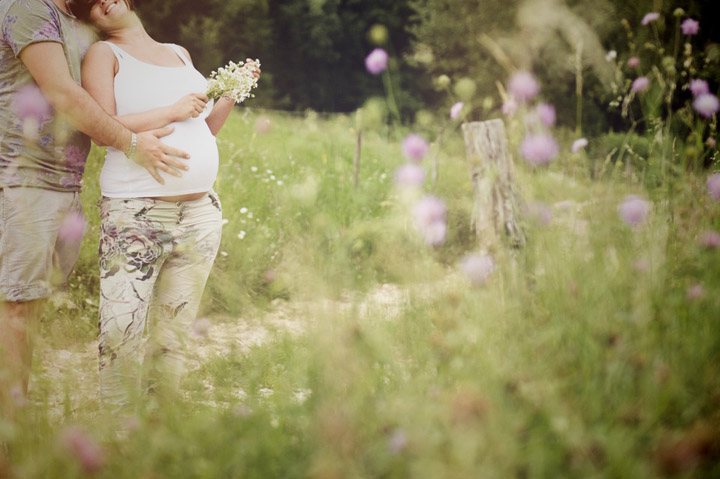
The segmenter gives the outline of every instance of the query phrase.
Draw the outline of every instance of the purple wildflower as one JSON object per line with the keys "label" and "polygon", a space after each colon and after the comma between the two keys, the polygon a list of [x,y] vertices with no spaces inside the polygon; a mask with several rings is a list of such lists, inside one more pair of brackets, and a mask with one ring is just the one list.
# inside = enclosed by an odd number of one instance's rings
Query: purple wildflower
{"label": "purple wildflower", "polygon": [[12,108],[18,117],[22,120],[30,119],[36,121],[38,125],[49,120],[52,114],[52,108],[40,89],[36,85],[32,84],[23,87],[17,91],[13,98],[12,104]]}
{"label": "purple wildflower", "polygon": [[517,103],[514,98],[510,97],[503,103],[502,110],[503,115],[512,116],[517,112],[518,107]]}
{"label": "purple wildflower", "polygon": [[559,149],[557,142],[552,136],[544,133],[538,134],[531,134],[525,137],[521,145],[521,152],[527,163],[534,165],[546,165],[557,156]]}
{"label": "purple wildflower", "polygon": [[58,232],[58,239],[64,242],[71,243],[79,243],[82,239],[85,229],[85,220],[82,213],[73,211],[67,214],[60,225]]}
{"label": "purple wildflower", "polygon": [[476,287],[481,287],[485,285],[489,277],[495,269],[495,264],[493,258],[488,255],[471,254],[464,257],[461,261],[459,265],[460,270],[465,274],[472,284]]}
{"label": "purple wildflower", "polygon": [[426,244],[433,246],[442,244],[445,240],[446,228],[446,220],[447,210],[443,201],[433,196],[425,196],[412,208],[412,215],[416,225],[424,237]]}
{"label": "purple wildflower", "polygon": [[689,19],[684,20],[681,25],[682,33],[687,36],[691,36],[697,34],[699,30],[699,22],[693,19],[687,18]]}
{"label": "purple wildflower", "polygon": [[693,103],[693,108],[702,116],[706,118],[711,118],[720,108],[720,103],[717,97],[709,93],[705,93],[707,94],[702,94],[696,97]]}
{"label": "purple wildflower", "polygon": [[633,269],[638,272],[646,272],[649,270],[650,266],[650,262],[645,258],[640,258],[633,262],[632,265]]}
{"label": "purple wildflower", "polygon": [[377,75],[386,70],[387,66],[388,56],[384,49],[376,48],[366,57],[365,62],[366,67],[369,72],[374,75]]}
{"label": "purple wildflower", "polygon": [[537,224],[541,226],[548,226],[552,221],[554,216],[552,209],[545,204],[541,202],[533,202],[527,205],[527,215]]}
{"label": "purple wildflower", "polygon": [[622,220],[630,227],[636,227],[645,222],[649,213],[651,208],[651,204],[642,198],[634,195],[628,195],[617,209]]}
{"label": "purple wildflower", "polygon": [[513,74],[509,81],[508,89],[512,96],[523,102],[529,101],[539,93],[540,89],[538,82],[531,73],[525,71],[521,71]]}
{"label": "purple wildflower", "polygon": [[65,429],[61,434],[59,439],[61,447],[74,458],[85,472],[89,474],[93,474],[100,470],[105,464],[105,454],[103,450],[92,438],[79,428],[71,426]]}
{"label": "purple wildflower", "polygon": [[536,113],[541,122],[545,125],[549,127],[555,124],[556,118],[556,112],[554,106],[546,103],[539,103],[536,109]]}
{"label": "purple wildflower", "polygon": [[408,438],[406,434],[403,430],[398,428],[391,435],[388,440],[388,447],[391,453],[395,454],[399,454],[405,450],[407,446],[408,442]]}
{"label": "purple wildflower", "polygon": [[701,95],[710,93],[709,88],[707,81],[700,79],[694,79],[690,81],[689,88],[693,96],[697,97]]}
{"label": "purple wildflower", "polygon": [[709,230],[702,233],[698,239],[699,244],[709,249],[717,249],[720,245],[720,232]]}
{"label": "purple wildflower", "polygon": [[658,12],[648,12],[643,18],[641,22],[642,25],[647,25],[659,19],[660,15]]}
{"label": "purple wildflower", "polygon": [[639,57],[635,56],[633,56],[627,60],[627,66],[631,68],[636,68],[640,65],[640,61]]}
{"label": "purple wildflower", "polygon": [[579,138],[574,141],[571,148],[571,152],[573,153],[577,153],[588,145],[588,140],[585,138]]}
{"label": "purple wildflower", "polygon": [[714,149],[716,146],[716,142],[715,138],[711,137],[710,137],[706,140],[706,144],[709,148]]}
{"label": "purple wildflower", "polygon": [[720,173],[717,173],[710,176],[707,181],[707,186],[709,195],[714,199],[720,201]]}
{"label": "purple wildflower", "polygon": [[459,116],[461,111],[464,106],[464,102],[457,102],[451,107],[450,112],[450,118],[453,119],[457,119]]}
{"label": "purple wildflower", "polygon": [[425,179],[425,172],[421,167],[415,164],[409,163],[399,167],[395,173],[395,177],[396,185],[401,188],[408,187],[420,187],[423,183]]}
{"label": "purple wildflower", "polygon": [[643,76],[640,76],[634,80],[632,84],[631,89],[633,92],[639,92],[644,90],[648,88],[650,81],[647,77]]}
{"label": "purple wildflower", "polygon": [[691,300],[701,299],[705,294],[705,290],[701,283],[696,283],[688,287],[687,292],[687,298]]}
{"label": "purple wildflower", "polygon": [[422,136],[415,134],[410,134],[403,140],[402,149],[405,156],[415,163],[419,163],[429,151],[429,144]]}
{"label": "purple wildflower", "polygon": [[207,337],[212,324],[209,319],[202,317],[204,318],[199,318],[194,321],[192,328],[193,332],[196,336],[203,337]]}

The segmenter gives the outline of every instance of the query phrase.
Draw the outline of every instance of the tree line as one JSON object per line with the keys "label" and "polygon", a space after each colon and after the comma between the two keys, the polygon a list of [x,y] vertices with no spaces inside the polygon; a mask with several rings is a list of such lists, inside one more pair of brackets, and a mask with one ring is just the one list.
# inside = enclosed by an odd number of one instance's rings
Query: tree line
{"label": "tree line", "polygon": [[[250,105],[289,110],[353,111],[373,95],[384,95],[383,81],[365,71],[364,59],[376,45],[368,34],[373,25],[383,25],[389,34],[382,46],[391,55],[390,67],[400,110],[408,121],[420,108],[442,109],[457,99],[452,87],[444,89],[436,83],[439,76],[446,75],[454,81],[466,77],[474,81],[477,102],[474,114],[479,115],[501,103],[497,81],[506,81],[509,68],[526,68],[536,72],[545,88],[544,95],[558,108],[559,118],[575,119],[575,93],[579,66],[583,84],[585,114],[591,127],[602,129],[613,126],[613,114],[607,111],[607,84],[612,74],[603,55],[611,49],[621,55],[628,50],[628,28],[621,20],[626,19],[637,44],[649,35],[659,35],[670,49],[674,41],[673,12],[679,7],[704,25],[694,42],[709,51],[708,58],[720,53],[720,35],[710,27],[720,12],[719,2],[707,0],[638,1],[614,0],[203,0],[178,0],[174,1],[140,0],[137,7],[150,33],[161,41],[176,42],[188,48],[198,69],[207,74],[231,60],[260,58],[263,71],[261,85]],[[655,30],[638,28],[644,13],[658,9],[668,21]]]}

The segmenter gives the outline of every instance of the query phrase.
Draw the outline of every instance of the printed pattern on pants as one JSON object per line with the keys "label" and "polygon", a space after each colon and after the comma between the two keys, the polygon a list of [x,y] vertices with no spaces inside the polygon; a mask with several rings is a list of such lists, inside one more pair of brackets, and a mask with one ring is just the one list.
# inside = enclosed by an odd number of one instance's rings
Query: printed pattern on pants
{"label": "printed pattern on pants", "polygon": [[212,191],[200,200],[175,203],[143,198],[131,199],[102,198],[100,206],[101,228],[99,249],[100,275],[99,361],[101,400],[116,411],[125,408],[140,394],[143,380],[148,380],[151,389],[157,384],[176,388],[184,369],[185,338],[196,316],[204,288],[219,247],[222,227],[221,203]]}

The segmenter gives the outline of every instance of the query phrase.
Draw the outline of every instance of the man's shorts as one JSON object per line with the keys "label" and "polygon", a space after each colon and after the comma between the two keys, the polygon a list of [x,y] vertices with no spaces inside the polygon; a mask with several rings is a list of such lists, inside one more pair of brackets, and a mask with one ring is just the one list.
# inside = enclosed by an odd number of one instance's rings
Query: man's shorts
{"label": "man's shorts", "polygon": [[[82,207],[79,192],[63,192],[27,187],[0,188],[0,301],[23,302],[49,297],[55,287],[63,285],[74,267],[79,255],[82,232]],[[67,231],[68,227],[76,231]]]}

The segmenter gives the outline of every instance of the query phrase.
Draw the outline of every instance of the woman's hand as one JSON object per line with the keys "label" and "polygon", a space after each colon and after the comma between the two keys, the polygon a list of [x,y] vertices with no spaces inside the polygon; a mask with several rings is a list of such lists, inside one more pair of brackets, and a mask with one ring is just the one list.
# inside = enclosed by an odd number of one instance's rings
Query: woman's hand
{"label": "woman's hand", "polygon": [[172,121],[183,121],[190,118],[197,118],[204,110],[209,99],[205,93],[192,93],[183,97],[171,107]]}

